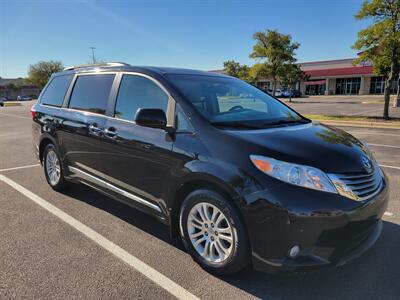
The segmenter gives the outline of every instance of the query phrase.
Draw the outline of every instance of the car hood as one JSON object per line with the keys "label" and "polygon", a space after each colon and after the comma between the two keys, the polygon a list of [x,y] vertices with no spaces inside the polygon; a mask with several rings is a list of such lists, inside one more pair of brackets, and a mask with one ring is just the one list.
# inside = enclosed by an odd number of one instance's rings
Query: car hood
{"label": "car hood", "polygon": [[370,152],[361,142],[351,135],[340,129],[314,122],[311,122],[306,124],[286,126],[282,127],[257,130],[228,130],[229,133],[244,142],[249,142],[255,146],[252,154],[263,155],[284,161],[316,167],[328,173],[341,173],[366,172],[365,168],[360,158],[364,155],[372,159]]}

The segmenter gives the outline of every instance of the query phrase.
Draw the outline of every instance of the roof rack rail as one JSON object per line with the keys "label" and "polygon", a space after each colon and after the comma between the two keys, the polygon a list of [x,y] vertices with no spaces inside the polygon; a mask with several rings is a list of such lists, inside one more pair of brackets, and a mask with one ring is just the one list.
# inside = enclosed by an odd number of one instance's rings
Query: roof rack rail
{"label": "roof rack rail", "polygon": [[106,62],[108,63],[90,64],[76,66],[72,66],[64,68],[63,71],[73,70],[78,69],[86,68],[99,67],[107,67],[130,66],[130,64],[122,62]]}

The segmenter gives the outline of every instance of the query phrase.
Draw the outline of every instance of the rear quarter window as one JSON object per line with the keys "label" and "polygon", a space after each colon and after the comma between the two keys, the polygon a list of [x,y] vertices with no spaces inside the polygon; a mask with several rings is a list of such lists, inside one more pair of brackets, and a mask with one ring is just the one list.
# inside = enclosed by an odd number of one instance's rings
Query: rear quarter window
{"label": "rear quarter window", "polygon": [[109,97],[112,85],[114,80],[115,74],[100,74],[98,75],[82,75],[78,77],[75,83],[71,96],[69,103],[69,108],[74,109],[100,114],[104,114],[106,113]]}
{"label": "rear quarter window", "polygon": [[65,95],[73,77],[73,75],[60,75],[62,76],[57,76],[52,79],[47,87],[44,92],[41,98],[41,103],[47,105],[58,107],[61,107],[63,103]]}

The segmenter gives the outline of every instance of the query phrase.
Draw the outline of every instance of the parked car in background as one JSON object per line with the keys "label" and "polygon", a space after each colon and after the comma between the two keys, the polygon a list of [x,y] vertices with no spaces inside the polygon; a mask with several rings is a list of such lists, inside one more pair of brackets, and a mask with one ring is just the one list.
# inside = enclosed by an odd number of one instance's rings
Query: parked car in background
{"label": "parked car in background", "polygon": [[[171,236],[180,236],[187,251],[204,269],[217,274],[233,274],[251,264],[255,269],[268,272],[303,270],[340,265],[360,255],[372,246],[381,234],[382,218],[388,203],[389,187],[387,178],[367,146],[343,130],[311,121],[268,94],[241,80],[220,74],[192,70],[156,67],[136,67],[119,63],[93,67],[72,67],[53,75],[32,109],[34,149],[42,165],[48,184],[55,190],[62,190],[70,182],[80,182],[101,191],[117,200],[146,212],[169,226]],[[376,251],[370,255],[385,255]]]}
{"label": "parked car in background", "polygon": [[278,88],[275,92],[275,95],[273,95],[273,92],[271,88],[270,90],[269,88],[268,93],[276,97],[282,97],[283,94],[281,90],[279,89]]}
{"label": "parked car in background", "polygon": [[0,106],[4,106],[4,102],[8,101],[8,98],[6,97],[1,97],[0,100]]}
{"label": "parked car in background", "polygon": [[28,96],[17,96],[17,101],[29,101],[33,99],[32,97]]}
{"label": "parked car in background", "polygon": [[302,95],[300,91],[298,90],[283,90],[282,93],[282,97],[286,98],[290,98],[290,97],[294,98],[301,97]]}

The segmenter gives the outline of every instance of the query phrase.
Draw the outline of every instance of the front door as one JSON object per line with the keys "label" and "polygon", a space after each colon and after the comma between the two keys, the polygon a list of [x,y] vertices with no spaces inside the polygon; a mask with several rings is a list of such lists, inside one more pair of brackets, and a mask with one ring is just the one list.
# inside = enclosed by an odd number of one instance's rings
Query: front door
{"label": "front door", "polygon": [[352,86],[352,82],[347,81],[346,84],[345,94],[351,94],[352,91],[351,90]]}
{"label": "front door", "polygon": [[142,108],[154,108],[163,109],[167,114],[167,108],[171,100],[167,93],[154,80],[138,75],[123,74],[116,100],[114,118],[109,118],[105,125],[104,143],[105,179],[112,185],[124,191],[120,194],[127,196],[126,200],[142,209],[161,212],[162,200],[168,186],[166,180],[169,176],[173,141],[168,133],[164,130],[139,126],[134,123],[136,112]]}

